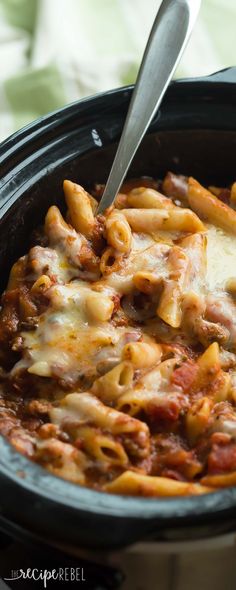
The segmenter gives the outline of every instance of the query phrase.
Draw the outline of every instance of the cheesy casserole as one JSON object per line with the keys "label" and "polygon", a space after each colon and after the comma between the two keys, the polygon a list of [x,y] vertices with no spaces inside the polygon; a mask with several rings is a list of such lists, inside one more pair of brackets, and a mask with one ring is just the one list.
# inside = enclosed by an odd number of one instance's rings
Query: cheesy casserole
{"label": "cheesy casserole", "polygon": [[2,300],[0,320],[0,432],[19,451],[56,475],[78,484],[113,493],[149,496],[170,496],[207,493],[221,487],[236,485],[236,210],[236,183],[228,189],[215,187],[203,188],[196,180],[168,173],[163,182],[145,178],[125,184],[115,203],[105,214],[96,216],[97,201],[104,187],[97,185],[92,196],[80,186],[68,180],[63,182],[67,211],[64,216],[56,206],[50,206],[43,227],[34,233],[31,250],[14,264]]}

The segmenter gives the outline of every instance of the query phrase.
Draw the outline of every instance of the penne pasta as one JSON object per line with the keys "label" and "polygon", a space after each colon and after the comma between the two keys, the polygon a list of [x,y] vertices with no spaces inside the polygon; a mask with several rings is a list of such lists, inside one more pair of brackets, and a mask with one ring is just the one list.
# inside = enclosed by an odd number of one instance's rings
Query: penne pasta
{"label": "penne pasta", "polygon": [[161,346],[153,342],[149,343],[145,342],[132,342],[125,345],[122,352],[122,358],[125,360],[130,361],[135,368],[145,368],[150,367],[157,363],[161,360],[162,352]]}
{"label": "penne pasta", "polygon": [[89,316],[92,320],[99,322],[105,322],[111,319],[114,307],[114,303],[112,300],[112,298],[107,295],[101,294],[95,292],[89,294],[86,298],[86,309]]}
{"label": "penne pasta", "polygon": [[128,457],[121,443],[110,435],[104,434],[98,430],[90,426],[79,426],[74,429],[74,435],[76,435],[76,440],[80,439],[84,450],[97,461],[103,463],[111,465],[120,465],[124,466],[128,464]]}
{"label": "penne pasta", "polygon": [[149,391],[145,389],[139,389],[135,388],[128,391],[120,396],[116,402],[116,409],[127,414],[131,416],[135,416],[141,412],[141,411],[145,411],[149,403],[155,401],[155,396],[153,391]]}
{"label": "penne pasta", "polygon": [[85,455],[80,451],[72,446],[72,445],[49,437],[48,439],[41,441],[36,454],[36,459],[46,465],[48,470],[55,475],[80,485],[85,485],[85,478],[84,471],[88,465],[88,462]]}
{"label": "penne pasta", "polygon": [[49,239],[52,244],[56,243],[66,237],[71,233],[69,225],[65,221],[59,210],[57,206],[51,206],[48,211],[45,218],[45,232]]}
{"label": "penne pasta", "polygon": [[167,402],[167,394],[171,393],[170,400],[172,402],[176,396],[174,389],[171,391],[170,385],[171,379],[176,363],[176,359],[167,359],[151,370],[143,375],[137,384],[133,385],[132,389],[129,389],[116,400],[116,409],[134,416],[142,411],[142,410],[147,413],[155,413],[157,408],[161,409],[166,407]]}
{"label": "penne pasta", "polygon": [[52,282],[50,278],[46,275],[41,275],[34,283],[31,288],[31,293],[35,295],[35,294],[39,294],[42,293],[48,289],[52,284]]}
{"label": "penne pasta", "polygon": [[111,247],[110,247],[106,249],[101,257],[100,264],[100,269],[102,274],[104,275],[108,275],[115,272],[119,271],[122,265],[123,255],[113,248]]}
{"label": "penne pasta", "polygon": [[[147,425],[132,417],[118,411],[105,405],[93,395],[89,393],[70,393],[62,401],[60,407],[54,408],[50,411],[50,416],[53,423],[58,424],[63,424],[63,419],[68,423],[71,418],[73,423],[76,419],[78,424],[88,422],[97,427],[111,432],[113,436],[120,435],[125,435],[124,444],[125,448],[128,447],[132,454],[144,457],[148,454],[150,445],[149,436],[149,430]],[[129,446],[129,434],[131,437],[131,443]]]}
{"label": "penne pasta", "polygon": [[176,202],[185,206],[188,205],[187,193],[188,191],[188,178],[182,175],[178,175],[168,172],[163,181],[162,185],[162,189],[165,195],[170,198]]}
{"label": "penne pasta", "polygon": [[157,275],[153,272],[143,271],[138,271],[133,277],[133,282],[136,288],[143,293],[149,295],[154,294],[157,290],[158,289],[162,287],[163,283],[163,279],[162,277]]}
{"label": "penne pasta", "polygon": [[153,477],[137,473],[130,471],[126,471],[120,476],[104,486],[104,490],[111,493],[134,495],[148,496],[152,497],[173,496],[199,495],[201,494],[208,493],[213,490],[206,485],[177,481],[164,477]]}
{"label": "penne pasta", "polygon": [[163,195],[157,191],[151,188],[145,187],[138,187],[140,188],[135,188],[128,193],[126,200],[126,206],[131,207],[137,208],[152,209],[173,209],[174,205],[171,199],[167,198]]}
{"label": "penne pasta", "polygon": [[188,269],[186,274],[185,291],[194,288],[195,292],[200,292],[202,289],[203,283],[205,279],[207,268],[207,239],[206,234],[202,233],[197,233],[186,237],[181,240],[181,246],[188,257],[189,262]]}
{"label": "penne pasta", "polygon": [[64,180],[63,186],[65,198],[69,211],[71,222],[76,231],[82,233],[85,237],[89,238],[92,236],[95,223],[95,220],[93,210],[93,205],[94,201],[83,188],[79,185],[68,180]]}
{"label": "penne pasta", "polygon": [[108,402],[114,401],[118,398],[128,389],[132,387],[134,378],[134,370],[131,363],[126,361],[123,361],[117,365],[111,370],[101,377],[97,379],[93,386],[92,390],[94,394],[102,400]]}
{"label": "penne pasta", "polygon": [[130,252],[132,235],[131,232],[130,227],[125,217],[122,212],[113,210],[109,215],[105,223],[107,239],[108,244],[112,247],[119,252],[126,253]]}
{"label": "penne pasta", "polygon": [[181,209],[176,207],[168,210],[146,209],[123,209],[122,212],[132,229],[137,232],[155,233],[161,230],[167,231],[188,232],[195,232],[204,231],[204,225],[197,216],[197,215],[188,209]]}
{"label": "penne pasta", "polygon": [[169,325],[174,328],[178,328],[181,324],[182,320],[182,304],[183,292],[186,282],[189,264],[189,258],[182,249],[175,245],[171,250],[168,258],[169,274],[169,279],[164,282],[164,287],[157,310],[158,316]]}
{"label": "penne pasta", "polygon": [[236,485],[236,471],[232,471],[234,472],[229,473],[210,475],[204,476],[201,480],[201,484],[205,486],[210,486],[212,489],[228,487]]}
{"label": "penne pasta", "polygon": [[219,373],[221,366],[219,346],[217,342],[213,342],[199,358],[197,362],[198,367],[197,378],[197,383],[201,389],[205,387],[209,384],[209,375],[213,380],[213,377]]}
{"label": "penne pasta", "polygon": [[235,234],[236,232],[236,212],[211,193],[191,177],[189,181],[188,198],[190,206],[193,210],[198,215],[204,220],[206,220]]}
{"label": "penne pasta", "polygon": [[191,445],[195,444],[197,440],[204,432],[208,426],[212,408],[213,406],[213,401],[207,397],[202,397],[193,404],[188,411],[186,417],[185,423],[186,433],[187,439]]}
{"label": "penne pasta", "polygon": [[217,379],[215,380],[214,387],[215,392],[214,393],[214,402],[217,403],[223,402],[227,400],[230,400],[231,396],[231,378],[230,374],[225,372],[221,370],[218,375]]}

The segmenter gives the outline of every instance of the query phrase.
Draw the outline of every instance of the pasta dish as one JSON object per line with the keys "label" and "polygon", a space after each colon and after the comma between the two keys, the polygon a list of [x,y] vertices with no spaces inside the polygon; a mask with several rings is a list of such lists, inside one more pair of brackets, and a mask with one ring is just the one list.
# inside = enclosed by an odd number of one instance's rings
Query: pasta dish
{"label": "pasta dish", "polygon": [[97,202],[103,191],[103,185],[96,185],[91,196],[80,185],[64,180],[65,207],[61,211],[53,204],[47,212],[44,226],[33,232],[30,250],[13,265],[6,289],[2,296],[0,316],[0,431],[18,451],[47,469],[53,474],[80,485],[112,493],[147,496],[175,496],[207,493],[236,483],[236,183],[229,188],[211,187],[205,188],[194,179],[168,173],[162,182],[145,177],[124,184],[113,205],[102,215],[96,215]]}

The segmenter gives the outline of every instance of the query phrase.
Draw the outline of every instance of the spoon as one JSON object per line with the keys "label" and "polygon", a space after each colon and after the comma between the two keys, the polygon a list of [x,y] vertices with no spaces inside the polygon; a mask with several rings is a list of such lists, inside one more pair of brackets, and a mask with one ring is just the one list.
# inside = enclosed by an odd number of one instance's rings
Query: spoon
{"label": "spoon", "polygon": [[118,147],[97,213],[101,213],[113,203],[135,154],[159,106],[192,32],[202,0],[163,0],[156,17],[146,46],[125,122],[123,130]]}

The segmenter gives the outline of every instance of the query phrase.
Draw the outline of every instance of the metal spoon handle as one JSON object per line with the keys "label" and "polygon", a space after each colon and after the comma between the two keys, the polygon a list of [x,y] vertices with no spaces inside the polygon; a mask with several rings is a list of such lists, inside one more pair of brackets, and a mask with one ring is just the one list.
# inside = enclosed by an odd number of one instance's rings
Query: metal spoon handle
{"label": "metal spoon handle", "polygon": [[153,25],[145,50],[123,130],[119,144],[107,183],[97,213],[102,213],[114,200],[140,143],[154,115],[157,110],[182,54],[192,31],[202,0],[163,0]]}

